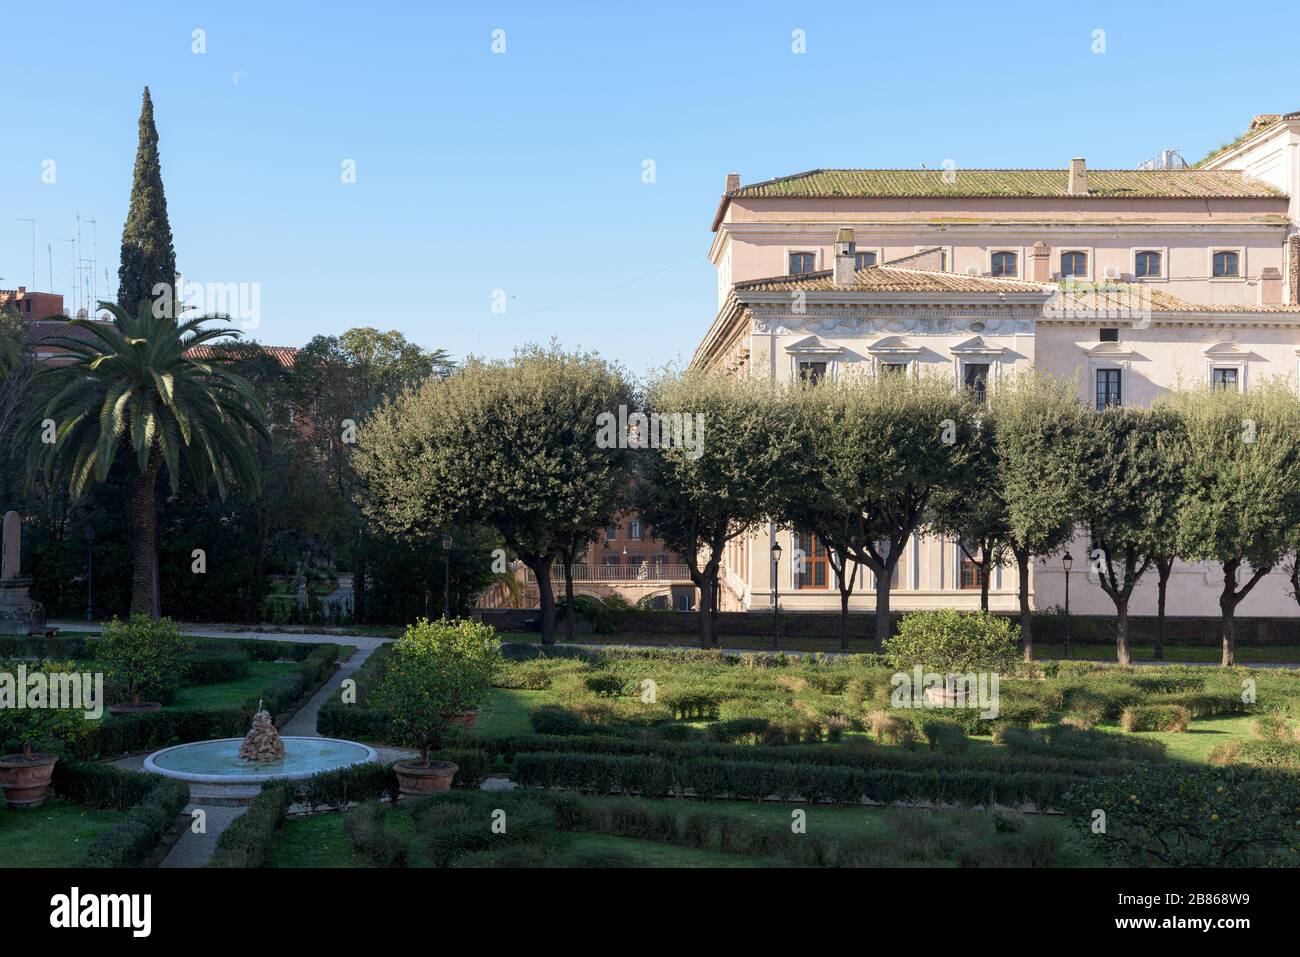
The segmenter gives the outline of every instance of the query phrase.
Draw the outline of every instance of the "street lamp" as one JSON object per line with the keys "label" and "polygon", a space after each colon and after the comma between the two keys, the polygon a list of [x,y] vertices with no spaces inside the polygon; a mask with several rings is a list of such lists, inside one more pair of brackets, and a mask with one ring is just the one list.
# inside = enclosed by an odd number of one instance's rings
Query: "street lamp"
{"label": "street lamp", "polygon": [[93,527],[88,525],[85,530],[85,535],[87,543],[87,603],[86,618],[87,622],[93,622],[93,551],[94,531]]}
{"label": "street lamp", "polygon": [[448,533],[444,533],[441,537],[441,542],[444,555],[444,620],[449,619],[449,559],[452,542],[452,536]]}
{"label": "street lamp", "polygon": [[1063,555],[1062,562],[1065,573],[1065,607],[1064,630],[1064,657],[1067,661],[1070,657],[1069,601],[1069,577],[1073,559],[1068,551]]}
{"label": "street lamp", "polygon": [[772,578],[772,595],[774,611],[774,625],[772,647],[774,651],[778,649],[780,632],[779,621],[779,564],[782,550],[779,542],[774,542],[771,547],[771,553],[773,565]]}

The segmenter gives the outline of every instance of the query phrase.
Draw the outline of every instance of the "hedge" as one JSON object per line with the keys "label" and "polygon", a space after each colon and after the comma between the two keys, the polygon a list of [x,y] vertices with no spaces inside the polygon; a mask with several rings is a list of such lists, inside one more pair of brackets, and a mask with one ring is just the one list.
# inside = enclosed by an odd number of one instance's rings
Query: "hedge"
{"label": "hedge", "polygon": [[1121,727],[1127,732],[1155,731],[1174,732],[1182,732],[1187,730],[1191,717],[1189,709],[1180,705],[1148,705],[1126,708],[1120,718]]}
{"label": "hedge", "polygon": [[647,797],[682,796],[689,790],[702,799],[722,797],[760,801],[774,795],[777,799],[840,804],[922,802],[983,806],[995,803],[1018,806],[1031,802],[1040,809],[1058,807],[1069,788],[1079,782],[1079,778],[1059,774],[1005,773],[959,770],[947,772],[857,768],[809,764],[719,760],[703,758],[680,762],[642,755],[615,756],[572,753],[534,753],[517,755],[512,768],[512,778],[523,787],[571,789],[603,793],[637,794]]}
{"label": "hedge", "polygon": [[218,649],[199,649],[186,656],[184,660],[185,671],[184,684],[191,686],[216,684],[237,680],[248,673],[250,660],[249,655],[238,651]]}
{"label": "hedge", "polygon": [[185,783],[158,775],[120,770],[108,765],[85,764],[65,759],[56,764],[53,785],[57,794],[84,806],[130,810],[122,821],[93,839],[87,847],[86,867],[127,867],[139,865],[154,850],[189,800],[189,787]]}
{"label": "hedge", "polygon": [[295,797],[295,788],[291,782],[277,782],[265,785],[244,814],[234,820],[219,836],[212,856],[206,866],[216,868],[246,868],[259,867],[264,864],[275,841],[276,830]]}

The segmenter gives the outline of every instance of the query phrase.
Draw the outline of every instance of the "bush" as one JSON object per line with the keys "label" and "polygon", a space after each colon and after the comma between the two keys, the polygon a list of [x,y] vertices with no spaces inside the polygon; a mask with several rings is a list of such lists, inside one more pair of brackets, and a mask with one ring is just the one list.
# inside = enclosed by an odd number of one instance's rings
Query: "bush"
{"label": "bush", "polygon": [[192,652],[184,658],[184,684],[192,686],[217,684],[238,680],[248,673],[250,660],[249,656],[243,652],[212,649],[201,649]]}
{"label": "bush", "polygon": [[1209,763],[1219,766],[1237,764],[1259,767],[1300,770],[1300,741],[1273,738],[1261,740],[1224,742],[1212,748],[1206,757]]}
{"label": "bush", "polygon": [[946,754],[959,754],[967,748],[970,742],[965,732],[961,727],[949,722],[941,720],[930,720],[922,723],[922,731],[931,750]]}
{"label": "bush", "polygon": [[347,813],[344,822],[345,831],[351,844],[372,867],[405,867],[407,863],[407,842],[397,835],[390,832],[385,827],[386,815],[381,805],[375,800],[360,805]]}
{"label": "bush", "polygon": [[624,683],[622,679],[616,675],[605,673],[590,674],[584,678],[584,684],[587,689],[598,695],[612,697],[620,695],[623,691]]}
{"label": "bush", "polygon": [[420,618],[392,648],[392,658],[369,703],[388,713],[391,726],[398,735],[397,742],[421,748],[423,766],[429,766],[429,751],[441,746],[454,716],[479,706],[488,695],[494,673],[501,660],[499,645],[492,627],[466,620],[432,622]]}
{"label": "bush", "polygon": [[319,773],[296,783],[297,799],[314,810],[323,807],[341,809],[355,803],[386,798],[396,802],[399,792],[398,781],[390,765],[369,762]]}
{"label": "bush", "polygon": [[93,867],[127,867],[139,865],[156,847],[189,799],[189,787],[182,782],[159,775],[121,770],[110,765],[83,763],[64,759],[55,766],[53,787],[56,794],[82,806],[130,811],[126,818],[94,839],[87,848],[86,865]]}
{"label": "bush", "polygon": [[1009,671],[1017,661],[1018,640],[1009,620],[981,612],[973,614],[947,610],[912,612],[901,617],[897,634],[886,641],[885,650],[889,663],[899,671],[911,671],[917,664],[925,670],[943,675]]}
{"label": "bush", "polygon": [[0,746],[15,740],[25,756],[31,757],[35,749],[51,749],[58,754],[75,747],[92,733],[92,725],[81,706],[86,691],[83,687],[81,700],[72,702],[72,707],[54,707],[55,686],[67,678],[76,680],[76,685],[67,684],[70,695],[81,684],[77,667],[73,662],[59,663],[46,661],[37,666],[24,663],[0,663],[0,673],[17,676],[19,667],[25,667],[28,682],[41,677],[47,686],[47,707],[0,707]]}
{"label": "bush", "polygon": [[[1120,866],[1184,867],[1295,866],[1295,846],[1300,837],[1300,780],[1292,773],[1233,767],[1196,770],[1136,764],[1119,775],[1083,781],[1070,791],[1064,808],[1080,833],[1109,864]],[[1097,809],[1105,813],[1105,832],[1093,831]]]}
{"label": "bush", "polygon": [[235,819],[219,836],[212,856],[207,866],[215,868],[250,868],[263,866],[274,844],[276,832],[295,796],[295,788],[291,782],[273,782],[265,786],[244,814]]}
{"label": "bush", "polygon": [[727,743],[737,743],[743,741],[753,742],[764,739],[769,729],[770,722],[765,718],[739,718],[726,721],[713,722],[708,729],[709,736],[716,741]]}
{"label": "bush", "polygon": [[1147,705],[1126,708],[1121,716],[1121,726],[1127,732],[1157,731],[1164,732],[1186,732],[1191,719],[1191,713],[1187,708],[1180,705]]}
{"label": "bush", "polygon": [[130,703],[139,704],[143,695],[153,694],[168,698],[180,684],[184,673],[184,658],[191,648],[191,641],[180,634],[177,624],[169,618],[151,620],[148,615],[137,613],[124,623],[115,617],[103,627],[97,647],[98,653],[108,664],[110,679],[123,685]]}
{"label": "bush", "polygon": [[1002,732],[1001,741],[1012,753],[1043,755],[1102,761],[1126,760],[1156,762],[1164,761],[1166,756],[1164,742],[1130,738],[1111,733],[1089,729],[1082,729],[1063,723],[1052,727],[1033,729],[1007,729]]}

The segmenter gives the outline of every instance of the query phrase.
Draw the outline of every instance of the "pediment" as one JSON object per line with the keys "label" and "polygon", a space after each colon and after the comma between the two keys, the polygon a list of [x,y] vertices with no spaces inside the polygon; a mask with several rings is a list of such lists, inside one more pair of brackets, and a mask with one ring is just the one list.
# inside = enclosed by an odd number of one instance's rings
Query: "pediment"
{"label": "pediment", "polygon": [[1239,359],[1248,357],[1250,353],[1240,347],[1237,343],[1230,341],[1223,341],[1209,347],[1203,352],[1207,357],[1225,359],[1232,358]]}
{"label": "pediment", "polygon": [[785,352],[795,354],[840,354],[845,351],[842,347],[826,343],[815,335],[811,335],[785,346]]}
{"label": "pediment", "polygon": [[1099,342],[1087,351],[1088,355],[1095,358],[1130,358],[1135,355],[1134,350],[1121,342]]}
{"label": "pediment", "polygon": [[913,355],[922,353],[921,347],[915,345],[905,337],[896,335],[886,337],[867,347],[865,351],[874,355]]}
{"label": "pediment", "polygon": [[1007,352],[1006,347],[990,345],[980,336],[975,336],[954,346],[950,350],[953,354],[988,355],[997,355]]}

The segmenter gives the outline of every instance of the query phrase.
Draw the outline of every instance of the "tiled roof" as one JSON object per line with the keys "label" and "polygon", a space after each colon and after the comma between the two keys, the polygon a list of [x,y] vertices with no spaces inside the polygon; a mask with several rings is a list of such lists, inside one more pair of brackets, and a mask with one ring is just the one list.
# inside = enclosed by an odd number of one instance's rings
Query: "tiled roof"
{"label": "tiled roof", "polygon": [[1201,304],[1189,302],[1147,285],[1136,283],[1108,283],[1100,286],[1085,286],[1078,288],[1063,288],[1058,297],[1050,301],[1044,308],[1045,315],[1059,317],[1066,314],[1076,317],[1083,317],[1090,313],[1109,315],[1143,312],[1162,313],[1226,313],[1241,314],[1286,313],[1300,315],[1300,305]]}
{"label": "tiled roof", "polygon": [[853,287],[837,286],[830,270],[752,280],[735,284],[736,290],[769,291],[841,291],[872,292],[992,293],[1003,292],[1021,293],[1050,292],[1052,285],[1018,280],[977,276],[888,265],[876,265],[856,270]]}
{"label": "tiled roof", "polygon": [[1086,198],[1241,198],[1278,197],[1286,195],[1271,185],[1230,170],[1126,170],[1088,169],[1088,194],[1074,197],[1068,193],[1069,172],[1065,169],[1011,170],[979,169],[936,170],[884,169],[818,169],[741,187],[726,194],[731,198],[845,198],[956,197]]}
{"label": "tiled roof", "polygon": [[[265,345],[256,342],[252,342],[247,345],[256,347],[273,358],[282,366],[288,368],[293,366],[299,349],[295,347]],[[208,359],[225,351],[219,346],[201,346],[190,350],[188,354],[198,359]]]}
{"label": "tiled roof", "polygon": [[[51,320],[24,321],[25,343],[29,349],[36,350],[43,344],[48,344],[50,348],[61,348],[58,344],[49,343],[51,339],[64,338],[87,342],[95,342],[99,341],[89,329],[63,321]],[[259,343],[250,343],[273,357],[281,366],[292,367],[298,351],[297,347],[263,345]],[[200,346],[190,350],[190,354],[196,358],[208,359],[221,350],[221,346],[217,346]],[[102,325],[112,325],[106,322]]]}

